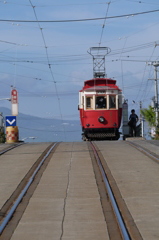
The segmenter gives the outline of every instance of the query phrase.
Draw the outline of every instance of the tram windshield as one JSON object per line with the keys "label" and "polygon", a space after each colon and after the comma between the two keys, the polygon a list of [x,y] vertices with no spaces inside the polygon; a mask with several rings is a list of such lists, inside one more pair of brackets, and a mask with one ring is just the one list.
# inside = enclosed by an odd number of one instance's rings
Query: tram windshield
{"label": "tram windshield", "polygon": [[116,96],[114,95],[109,95],[109,108],[111,109],[112,108],[116,108]]}
{"label": "tram windshield", "polygon": [[96,99],[96,105],[95,103],[96,109],[101,109],[102,108],[106,109],[107,104],[106,101],[106,97],[102,96],[97,96]]}
{"label": "tram windshield", "polygon": [[93,107],[93,97],[86,97],[86,109],[92,109]]}

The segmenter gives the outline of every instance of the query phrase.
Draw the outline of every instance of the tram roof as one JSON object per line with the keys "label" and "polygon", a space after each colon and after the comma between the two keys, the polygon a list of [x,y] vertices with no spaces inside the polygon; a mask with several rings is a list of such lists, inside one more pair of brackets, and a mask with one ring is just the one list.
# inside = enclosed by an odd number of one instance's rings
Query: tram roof
{"label": "tram roof", "polygon": [[84,82],[84,86],[82,90],[88,89],[89,88],[90,90],[94,88],[98,89],[102,88],[101,89],[105,88],[106,89],[112,88],[115,89],[119,89],[117,85],[116,84],[116,80],[109,78],[92,78],[94,79],[87,80]]}

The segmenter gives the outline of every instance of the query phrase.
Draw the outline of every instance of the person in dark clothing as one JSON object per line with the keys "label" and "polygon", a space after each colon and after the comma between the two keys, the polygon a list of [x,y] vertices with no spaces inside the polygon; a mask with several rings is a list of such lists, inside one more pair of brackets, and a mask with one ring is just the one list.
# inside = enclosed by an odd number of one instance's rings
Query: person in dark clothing
{"label": "person in dark clothing", "polygon": [[132,108],[131,113],[129,119],[129,125],[131,129],[131,136],[134,137],[135,136],[136,138],[136,124],[138,121],[138,117],[135,113],[135,110],[133,109]]}

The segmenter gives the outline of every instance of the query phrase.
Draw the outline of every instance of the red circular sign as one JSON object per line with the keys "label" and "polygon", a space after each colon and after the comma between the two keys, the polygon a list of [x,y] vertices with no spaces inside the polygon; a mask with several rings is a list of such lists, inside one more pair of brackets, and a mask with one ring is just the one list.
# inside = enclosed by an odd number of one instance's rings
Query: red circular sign
{"label": "red circular sign", "polygon": [[11,100],[13,104],[19,103],[18,102],[18,93],[16,89],[13,89],[11,92]]}

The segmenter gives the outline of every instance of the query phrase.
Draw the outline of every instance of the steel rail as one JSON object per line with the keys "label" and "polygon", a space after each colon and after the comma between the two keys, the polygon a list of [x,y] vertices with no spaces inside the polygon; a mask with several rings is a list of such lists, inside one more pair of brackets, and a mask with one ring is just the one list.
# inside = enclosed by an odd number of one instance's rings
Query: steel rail
{"label": "steel rail", "polygon": [[137,144],[133,142],[127,140],[126,142],[130,145],[132,146],[144,154],[149,157],[156,162],[159,163],[159,156],[156,156],[158,155],[152,152]]}
{"label": "steel rail", "polygon": [[32,183],[35,177],[35,176],[48,156],[52,150],[57,144],[56,142],[48,151],[39,164],[30,178],[28,182],[25,186],[20,194],[14,203],[12,207],[5,218],[4,219],[1,225],[0,226],[0,234],[2,233],[7,224],[11,218],[16,209],[24,196],[28,189]]}
{"label": "steel rail", "polygon": [[105,172],[97,152],[95,147],[94,146],[92,142],[91,141],[91,145],[96,159],[102,175],[106,188],[108,192],[108,193],[111,203],[112,206],[117,219],[118,224],[123,238],[125,240],[131,240],[131,239],[127,230],[123,219],[120,212],[117,204],[112,191]]}
{"label": "steel rail", "polygon": [[7,148],[1,151],[0,150],[0,155],[1,155],[19,146],[25,144],[24,142],[17,144]]}

